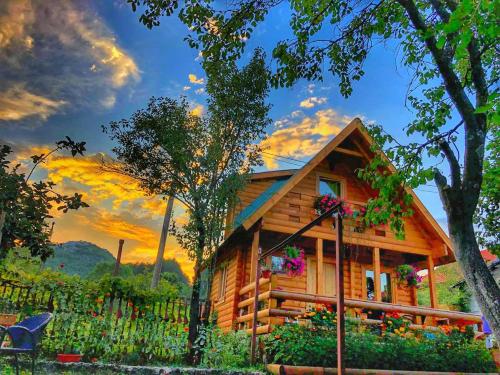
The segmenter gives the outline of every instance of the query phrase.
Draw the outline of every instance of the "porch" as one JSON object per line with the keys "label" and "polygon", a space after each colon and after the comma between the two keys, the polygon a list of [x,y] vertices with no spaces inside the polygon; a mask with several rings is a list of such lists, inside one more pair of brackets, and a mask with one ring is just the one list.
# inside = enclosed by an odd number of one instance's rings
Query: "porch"
{"label": "porch", "polygon": [[[481,319],[479,315],[455,311],[438,303],[432,253],[426,254],[416,254],[412,252],[356,244],[347,232],[344,236],[343,284],[345,293],[346,319],[358,321],[364,324],[380,324],[381,313],[398,312],[411,322],[411,329],[436,329],[438,325],[476,324],[481,331]],[[337,305],[335,278],[336,263],[335,258],[335,240],[302,236],[295,239],[294,243],[304,249],[306,261],[304,275],[292,277],[280,271],[280,252],[273,253],[263,260],[272,273],[259,279],[259,288],[257,322],[257,334],[270,332],[274,325],[282,324],[286,321],[301,321],[300,317],[308,310],[318,305]],[[268,248],[287,235],[282,233],[259,229],[254,232],[250,257],[246,263],[248,267],[245,272],[244,284],[239,290],[236,311],[236,327],[252,332],[255,286],[255,278],[259,247]],[[429,283],[430,306],[418,306],[417,287],[402,285],[397,281],[396,266],[409,263],[417,265],[421,269],[426,270]]]}

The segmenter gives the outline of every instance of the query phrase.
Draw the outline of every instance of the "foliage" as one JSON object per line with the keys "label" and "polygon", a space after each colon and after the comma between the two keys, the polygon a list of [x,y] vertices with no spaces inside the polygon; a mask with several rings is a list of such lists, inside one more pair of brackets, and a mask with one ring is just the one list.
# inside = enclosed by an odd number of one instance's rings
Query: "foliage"
{"label": "foliage", "polygon": [[336,317],[336,313],[332,306],[323,305],[322,307],[310,308],[307,309],[305,314],[300,318],[304,319],[309,320],[314,327],[319,327],[334,330],[336,329],[337,320]]}
{"label": "foliage", "polygon": [[284,258],[283,267],[283,271],[287,272],[289,276],[301,276],[305,269],[305,254],[303,249],[288,245],[283,249],[284,253],[283,260]]}
{"label": "foliage", "polygon": [[224,334],[218,327],[209,325],[204,327],[200,332],[195,345],[196,349],[201,357],[201,365],[209,368],[232,369],[241,369],[249,366],[250,352],[249,353],[250,343],[250,336],[243,331],[231,331]]}
{"label": "foliage", "polygon": [[419,270],[417,266],[408,264],[403,264],[396,267],[396,272],[398,280],[398,283],[402,284],[404,283],[409,286],[417,286],[422,282],[422,277],[418,274]]}
{"label": "foliage", "polygon": [[[450,309],[455,309],[466,312],[470,311],[471,292],[464,283],[460,283],[464,279],[457,263],[452,263],[435,268],[435,276],[438,281],[435,285],[438,300],[441,304],[445,305]],[[427,277],[421,284],[417,290],[418,301],[419,305],[430,306],[430,301],[429,282]]]}
{"label": "foliage", "polygon": [[[387,334],[383,336],[378,336],[368,332],[346,332],[345,367],[354,368],[385,369],[396,370],[494,372],[495,366],[490,354],[484,347],[483,343],[469,340],[464,334],[455,332],[453,336],[449,336],[442,333],[427,335],[422,332],[403,335]],[[295,324],[291,324],[276,328],[265,340],[265,351],[268,362],[293,365],[332,367],[336,367],[336,335],[327,330],[319,330]]]}
{"label": "foliage", "polygon": [[39,256],[43,261],[52,254],[50,239],[51,227],[47,221],[52,218],[51,211],[54,208],[65,213],[69,210],[73,210],[89,206],[81,200],[83,195],[76,193],[72,196],[60,194],[54,190],[55,184],[49,180],[30,183],[29,180],[36,167],[45,161],[51,154],[63,150],[67,150],[74,156],[78,154],[82,155],[85,150],[85,142],[75,142],[71,138],[67,138],[56,143],[56,147],[46,154],[35,155],[31,156],[33,166],[27,175],[21,171],[21,164],[14,165],[7,159],[13,150],[7,145],[2,146],[0,152],[0,259],[5,258],[8,250],[17,246],[29,248],[33,257]]}
{"label": "foliage", "polygon": [[500,219],[498,213],[500,210],[500,135],[499,122],[492,124],[490,141],[486,147],[486,156],[484,162],[484,173],[480,197],[477,210],[474,219],[475,224],[478,226],[477,232],[480,245],[486,247],[493,253],[500,257]]}
{"label": "foliage", "polygon": [[381,327],[383,334],[392,333],[398,335],[403,336],[407,333],[409,328],[410,322],[403,317],[397,312],[392,312],[390,313],[385,313],[383,316]]}
{"label": "foliage", "polygon": [[151,98],[147,109],[135,112],[129,120],[113,121],[104,130],[119,144],[113,150],[121,164],[118,168],[121,172],[133,177],[139,181],[143,189],[152,194],[174,196],[187,207],[188,221],[180,226],[174,225],[171,229],[180,244],[195,262],[191,306],[190,332],[189,337],[191,345],[196,338],[198,323],[197,318],[201,269],[205,265],[211,270],[210,260],[222,238],[227,210],[236,203],[236,192],[243,187],[253,167],[261,163],[260,149],[256,142],[263,138],[265,127],[271,123],[268,117],[269,106],[264,102],[268,93],[267,73],[263,53],[257,51],[247,65],[239,70],[235,63],[219,62],[216,70],[209,74],[206,88],[208,103],[206,114],[199,117],[191,111],[187,99]]}

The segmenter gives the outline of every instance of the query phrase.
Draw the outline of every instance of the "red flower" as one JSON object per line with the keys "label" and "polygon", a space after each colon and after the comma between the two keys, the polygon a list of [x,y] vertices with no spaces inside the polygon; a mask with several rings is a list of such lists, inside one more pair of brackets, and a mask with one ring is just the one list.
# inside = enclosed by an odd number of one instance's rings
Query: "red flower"
{"label": "red flower", "polygon": [[101,333],[102,337],[105,337],[107,335],[106,331],[104,331]]}
{"label": "red flower", "polygon": [[93,357],[89,360],[93,363],[96,363],[98,359],[95,357]]}
{"label": "red flower", "polygon": [[64,264],[62,262],[59,266],[59,268],[63,269],[64,268]]}
{"label": "red flower", "polygon": [[184,327],[184,332],[188,332],[189,330],[189,328],[188,327]]}

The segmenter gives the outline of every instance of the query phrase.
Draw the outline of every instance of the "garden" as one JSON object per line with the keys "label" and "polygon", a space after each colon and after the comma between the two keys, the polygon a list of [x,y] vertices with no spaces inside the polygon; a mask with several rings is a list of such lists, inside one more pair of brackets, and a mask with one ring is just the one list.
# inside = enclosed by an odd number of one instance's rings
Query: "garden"
{"label": "garden", "polygon": [[[145,290],[119,277],[105,277],[97,282],[85,280],[45,269],[31,285],[27,280],[2,280],[0,292],[0,312],[15,314],[16,319],[48,310],[53,312],[54,318],[48,326],[41,346],[40,361],[47,364],[61,359],[61,355],[74,354],[78,362],[102,365],[110,364],[149,366],[187,366],[189,307],[187,301],[178,297],[174,289]],[[411,331],[408,322],[397,313],[383,315],[382,324],[368,325],[348,320],[346,331],[346,367],[351,368],[362,368],[404,370],[478,372],[495,372],[495,365],[483,342],[474,340],[474,334],[470,326],[443,327],[434,331]],[[200,368],[264,370],[266,364],[334,367],[336,362],[336,314],[332,306],[320,306],[309,310],[296,321],[276,328],[272,333],[260,337],[259,363],[250,367],[250,337],[243,331],[221,332],[213,322],[213,317],[203,314],[202,325],[194,345]],[[3,362],[6,371],[10,368]],[[105,369],[102,373],[113,373]]]}

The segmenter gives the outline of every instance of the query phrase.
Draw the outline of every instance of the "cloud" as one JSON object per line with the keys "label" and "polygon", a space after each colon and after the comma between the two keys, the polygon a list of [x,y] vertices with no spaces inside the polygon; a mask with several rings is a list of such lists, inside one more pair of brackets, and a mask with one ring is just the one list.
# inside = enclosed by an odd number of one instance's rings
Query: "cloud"
{"label": "cloud", "polygon": [[[51,101],[38,100],[43,103],[40,116],[35,114],[23,116],[10,115],[0,118],[0,122],[17,125],[22,124],[38,125],[62,109],[61,103],[69,103],[63,107],[65,111],[99,107],[110,108],[115,104],[117,93],[140,79],[140,71],[133,57],[120,46],[113,33],[91,7],[91,3],[87,2],[60,0],[45,1],[25,0],[3,0],[0,9],[0,93],[18,92],[20,87],[28,93]],[[9,108],[10,101],[4,101],[0,105],[0,112],[13,112]]]}
{"label": "cloud", "polygon": [[[318,110],[313,116],[308,116],[300,118],[294,117],[292,112],[291,116],[286,116],[275,123],[277,129],[265,140],[261,144],[265,151],[277,155],[298,158],[310,157],[314,155],[344,127],[350,122],[351,118],[346,116],[341,115],[333,109]],[[273,158],[264,155],[264,162],[267,167],[273,169],[278,168],[278,162]]]}
{"label": "cloud", "polygon": [[204,84],[204,78],[199,78],[194,74],[190,73],[188,76],[190,83],[194,84],[198,84],[199,85]]}
{"label": "cloud", "polygon": [[[60,155],[52,157],[45,163],[40,166],[40,170],[33,177],[34,181],[46,177],[56,182],[55,191],[65,194],[81,193],[90,207],[64,214],[54,209],[53,216],[56,223],[53,240],[57,242],[63,242],[71,240],[82,240],[89,241],[116,253],[118,239],[125,239],[124,262],[153,262],[156,256],[163,218],[167,203],[162,197],[145,195],[136,181],[126,176],[102,171],[101,164],[103,159],[108,163],[113,161],[107,154],[95,154],[82,157],[75,157]],[[52,147],[41,145],[11,144],[14,151],[13,158],[22,165],[23,171],[31,167],[30,156],[34,154],[47,153]],[[166,258],[174,258],[180,263],[183,270],[190,277],[193,273],[193,266],[186,253],[169,233],[165,254]],[[179,201],[174,202],[174,219],[181,223],[186,221],[186,211]]]}
{"label": "cloud", "polygon": [[313,108],[314,106],[326,103],[327,99],[326,97],[310,97],[300,102],[300,107],[305,108]]}
{"label": "cloud", "polygon": [[204,88],[198,88],[200,89],[196,89],[195,92],[195,93],[199,95],[204,93],[205,92]]}
{"label": "cloud", "polygon": [[43,120],[45,120],[52,115],[57,112],[60,107],[68,103],[63,100],[55,100],[32,93],[28,91],[21,85],[15,85],[3,92],[0,92],[0,120],[9,121],[15,121],[30,117],[37,117]]}
{"label": "cloud", "polygon": [[183,91],[186,91],[191,89],[191,86],[184,86],[183,89]]}

